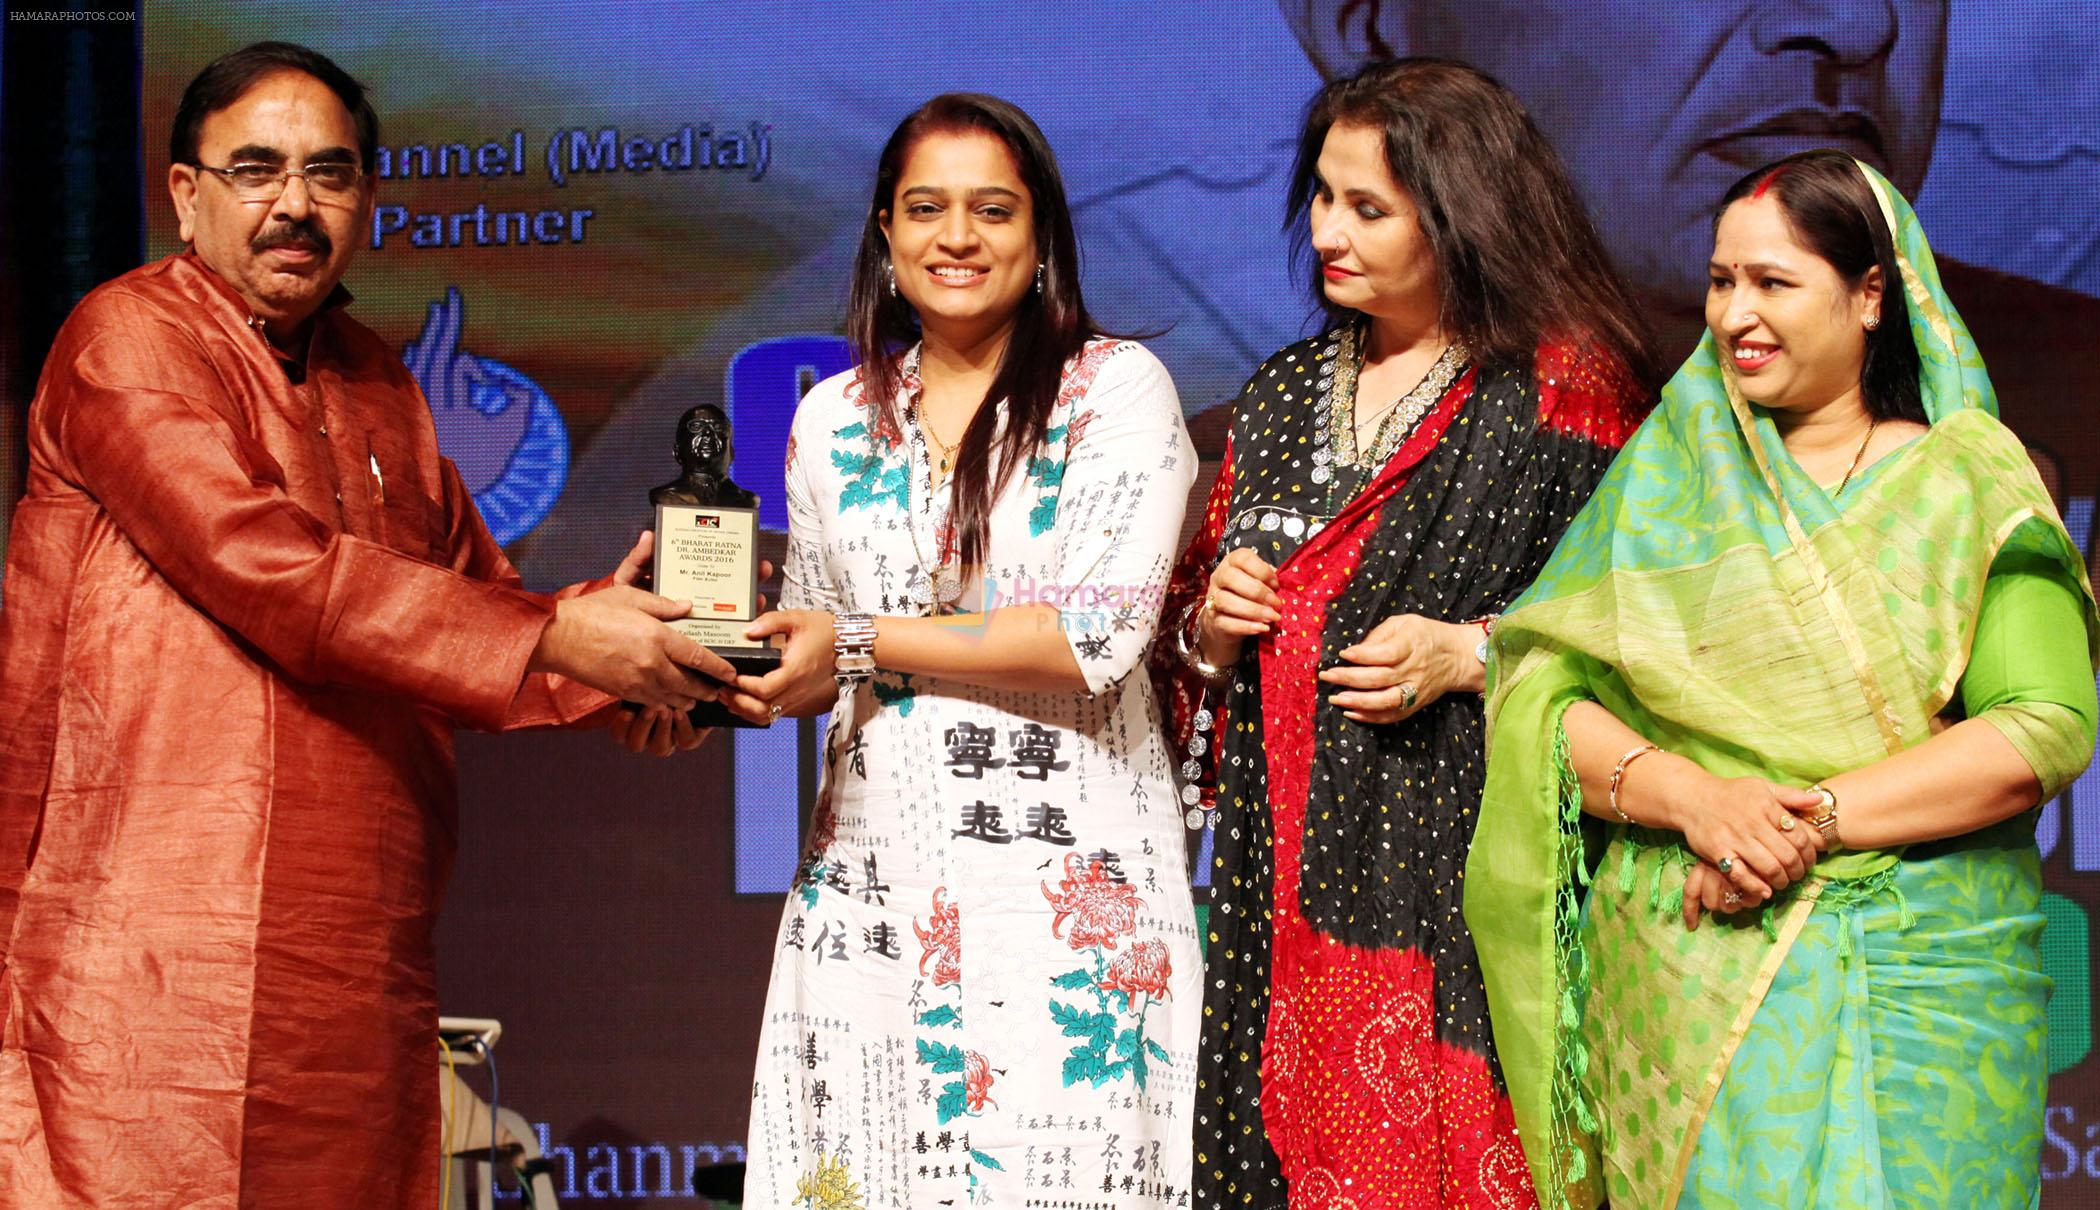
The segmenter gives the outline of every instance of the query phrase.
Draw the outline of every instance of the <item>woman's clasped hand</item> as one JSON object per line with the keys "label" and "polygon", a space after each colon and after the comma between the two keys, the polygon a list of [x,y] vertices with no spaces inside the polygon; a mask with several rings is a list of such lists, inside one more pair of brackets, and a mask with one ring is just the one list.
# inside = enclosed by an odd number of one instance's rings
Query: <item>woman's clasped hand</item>
{"label": "woman's clasped hand", "polygon": [[1698,861],[1687,869],[1683,910],[1687,929],[1695,929],[1701,912],[1724,914],[1760,905],[1803,877],[1832,842],[1808,822],[1823,811],[1822,795],[1755,777],[1722,778],[1702,774],[1689,791],[1675,796],[1671,826],[1683,832]]}

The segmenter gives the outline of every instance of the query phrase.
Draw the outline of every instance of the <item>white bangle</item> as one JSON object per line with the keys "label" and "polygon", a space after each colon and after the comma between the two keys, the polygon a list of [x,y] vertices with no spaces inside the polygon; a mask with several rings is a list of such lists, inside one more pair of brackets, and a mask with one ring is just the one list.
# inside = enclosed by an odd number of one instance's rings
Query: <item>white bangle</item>
{"label": "white bangle", "polygon": [[1232,667],[1210,664],[1203,657],[1193,634],[1200,623],[1201,611],[1211,608],[1207,596],[1201,601],[1192,603],[1184,609],[1181,619],[1175,630],[1175,640],[1177,653],[1183,662],[1207,682],[1218,683],[1228,680],[1232,674]]}
{"label": "white bangle", "polygon": [[1645,743],[1629,751],[1620,758],[1610,777],[1608,793],[1608,803],[1611,810],[1626,824],[1632,825],[1636,823],[1619,804],[1619,793],[1625,774],[1634,762],[1646,755],[1664,750],[1654,743]]}

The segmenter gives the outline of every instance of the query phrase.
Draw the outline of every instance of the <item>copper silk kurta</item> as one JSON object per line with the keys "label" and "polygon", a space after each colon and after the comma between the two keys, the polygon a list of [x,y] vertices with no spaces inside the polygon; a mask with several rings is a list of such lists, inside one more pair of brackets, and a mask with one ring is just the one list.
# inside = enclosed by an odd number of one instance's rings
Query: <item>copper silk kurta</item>
{"label": "copper silk kurta", "polygon": [[502,728],[570,722],[609,703],[583,686],[524,674],[551,603],[525,592],[436,445],[432,416],[400,358],[334,305],[320,314],[306,362],[278,357],[233,289],[189,254],[146,265],[89,294],[59,333],[29,415],[29,484],[14,518],[0,618],[0,1204],[8,1207],[398,1207],[436,1202],[438,1125],[432,926],[457,835],[451,726]]}

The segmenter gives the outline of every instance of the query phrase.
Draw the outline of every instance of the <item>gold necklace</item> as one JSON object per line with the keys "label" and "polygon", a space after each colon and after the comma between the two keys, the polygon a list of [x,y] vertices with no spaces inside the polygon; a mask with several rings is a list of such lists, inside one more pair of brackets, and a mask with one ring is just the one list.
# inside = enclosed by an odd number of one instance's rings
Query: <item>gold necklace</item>
{"label": "gold necklace", "polygon": [[1862,458],[1878,426],[1879,418],[1875,417],[1871,421],[1868,429],[1839,487],[1833,497],[1841,496],[1859,467]]}
{"label": "gold necklace", "polygon": [[922,406],[918,417],[921,429],[940,450],[937,465],[939,474],[945,479],[951,469],[952,459],[960,444],[960,438],[954,443],[944,442],[934,430]]}

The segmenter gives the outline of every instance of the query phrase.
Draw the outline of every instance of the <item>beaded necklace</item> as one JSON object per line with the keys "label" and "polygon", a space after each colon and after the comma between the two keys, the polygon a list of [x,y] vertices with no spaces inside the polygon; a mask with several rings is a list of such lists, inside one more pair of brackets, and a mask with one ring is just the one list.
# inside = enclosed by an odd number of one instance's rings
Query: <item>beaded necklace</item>
{"label": "beaded necklace", "polygon": [[1335,516],[1378,469],[1384,466],[1461,374],[1471,357],[1463,342],[1451,341],[1415,386],[1388,407],[1368,449],[1358,449],[1354,416],[1357,382],[1363,359],[1363,343],[1356,325],[1340,329],[1338,355],[1322,366],[1320,373],[1328,414],[1328,443],[1314,451],[1313,482],[1327,486],[1327,513]]}

